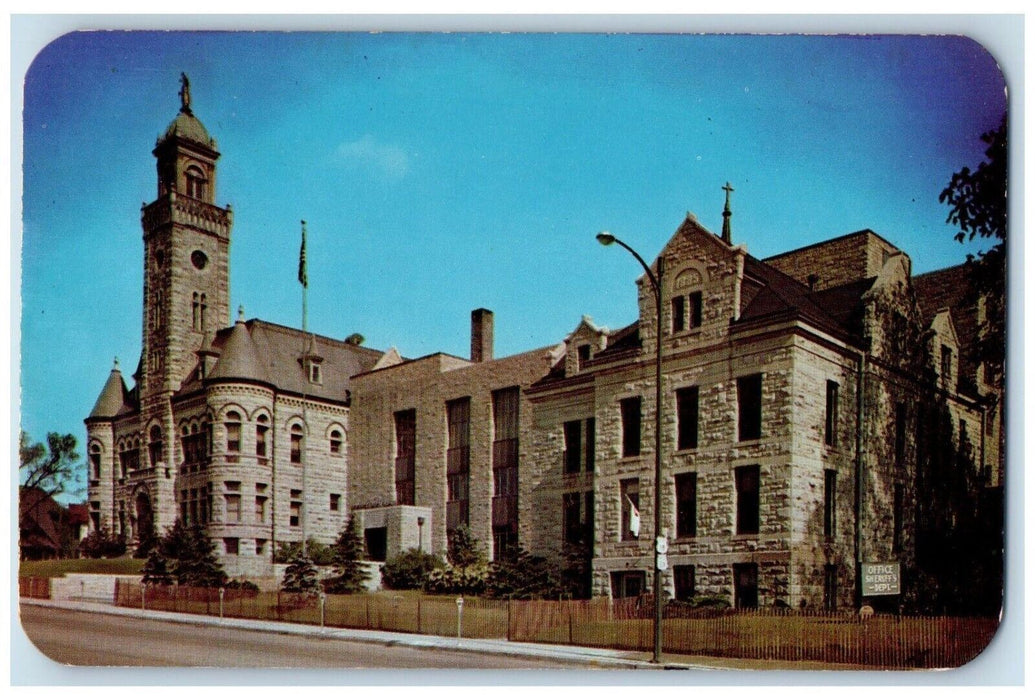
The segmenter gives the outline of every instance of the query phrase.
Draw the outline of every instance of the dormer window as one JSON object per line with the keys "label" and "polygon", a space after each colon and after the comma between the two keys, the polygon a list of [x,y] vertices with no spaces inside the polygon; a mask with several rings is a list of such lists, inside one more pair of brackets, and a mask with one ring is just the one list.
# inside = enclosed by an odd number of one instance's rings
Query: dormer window
{"label": "dormer window", "polygon": [[309,363],[309,379],[310,383],[321,384],[322,382],[321,364],[319,362],[311,360]]}
{"label": "dormer window", "polygon": [[684,296],[682,295],[671,298],[671,311],[672,315],[671,328],[673,333],[677,333],[698,328],[702,325],[702,318],[703,296],[701,291],[696,291]]}
{"label": "dormer window", "polygon": [[946,345],[941,345],[941,379],[943,387],[948,388],[951,380],[952,360],[952,349]]}
{"label": "dormer window", "polygon": [[578,346],[577,351],[578,364],[580,371],[588,363],[591,358],[591,346],[588,344],[583,344]]}
{"label": "dormer window", "polygon": [[678,296],[673,298],[671,302],[672,320],[672,332],[676,333],[684,331],[686,327],[686,298],[682,296]]}

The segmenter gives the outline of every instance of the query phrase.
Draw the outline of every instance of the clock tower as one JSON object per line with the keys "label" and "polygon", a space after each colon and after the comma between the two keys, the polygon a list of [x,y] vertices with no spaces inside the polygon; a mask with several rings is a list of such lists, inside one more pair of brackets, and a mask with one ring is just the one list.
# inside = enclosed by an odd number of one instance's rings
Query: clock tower
{"label": "clock tower", "polygon": [[205,333],[211,333],[229,324],[229,250],[232,210],[215,205],[217,146],[203,125],[192,112],[189,80],[181,74],[180,111],[157,142],[153,152],[157,162],[157,200],[141,208],[144,245],[144,306],[142,348],[141,399],[159,395],[168,398],[193,371],[197,362],[195,351],[200,347]]}

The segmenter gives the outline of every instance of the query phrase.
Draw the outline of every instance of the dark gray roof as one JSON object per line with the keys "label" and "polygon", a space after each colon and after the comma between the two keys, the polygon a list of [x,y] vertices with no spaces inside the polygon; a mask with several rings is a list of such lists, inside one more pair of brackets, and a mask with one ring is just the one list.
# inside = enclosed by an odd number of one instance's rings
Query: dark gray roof
{"label": "dark gray roof", "polygon": [[159,143],[174,137],[177,137],[200,144],[213,149],[217,146],[215,140],[211,138],[203,124],[190,111],[181,111],[169,125],[163,136],[159,139]]}
{"label": "dark gray roof", "polygon": [[[232,327],[220,330],[211,341],[212,350],[219,353],[219,358],[204,383],[236,381],[265,383],[274,387],[279,391],[338,401],[347,400],[351,376],[372,369],[382,352],[331,338],[312,334],[256,319],[239,321]],[[319,360],[321,368],[321,381],[317,383],[310,382],[302,361],[304,354]],[[200,389],[201,385],[193,372],[190,379],[181,387],[180,394]]]}
{"label": "dark gray roof", "polygon": [[117,364],[112,370],[88,418],[112,418],[132,410],[129,404],[127,389]]}

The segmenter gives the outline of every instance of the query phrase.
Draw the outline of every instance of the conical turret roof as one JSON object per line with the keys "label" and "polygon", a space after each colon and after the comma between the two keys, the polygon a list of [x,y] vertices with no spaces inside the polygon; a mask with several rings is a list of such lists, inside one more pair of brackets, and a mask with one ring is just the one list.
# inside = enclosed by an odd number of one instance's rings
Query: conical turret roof
{"label": "conical turret roof", "polygon": [[253,380],[265,382],[269,381],[263,368],[263,364],[242,314],[231,331],[224,345],[218,360],[208,376],[208,381],[231,380]]}
{"label": "conical turret roof", "polygon": [[117,358],[108,378],[88,418],[111,418],[117,416],[126,411],[130,410],[127,400],[127,389],[118,366]]}

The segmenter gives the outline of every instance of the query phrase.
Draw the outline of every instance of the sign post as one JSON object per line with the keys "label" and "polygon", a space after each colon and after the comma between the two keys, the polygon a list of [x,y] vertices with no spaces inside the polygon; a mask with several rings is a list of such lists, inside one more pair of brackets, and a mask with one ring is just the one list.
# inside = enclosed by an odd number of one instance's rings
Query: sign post
{"label": "sign post", "polygon": [[459,645],[462,634],[462,611],[464,603],[463,596],[456,598],[457,612],[457,640]]}

